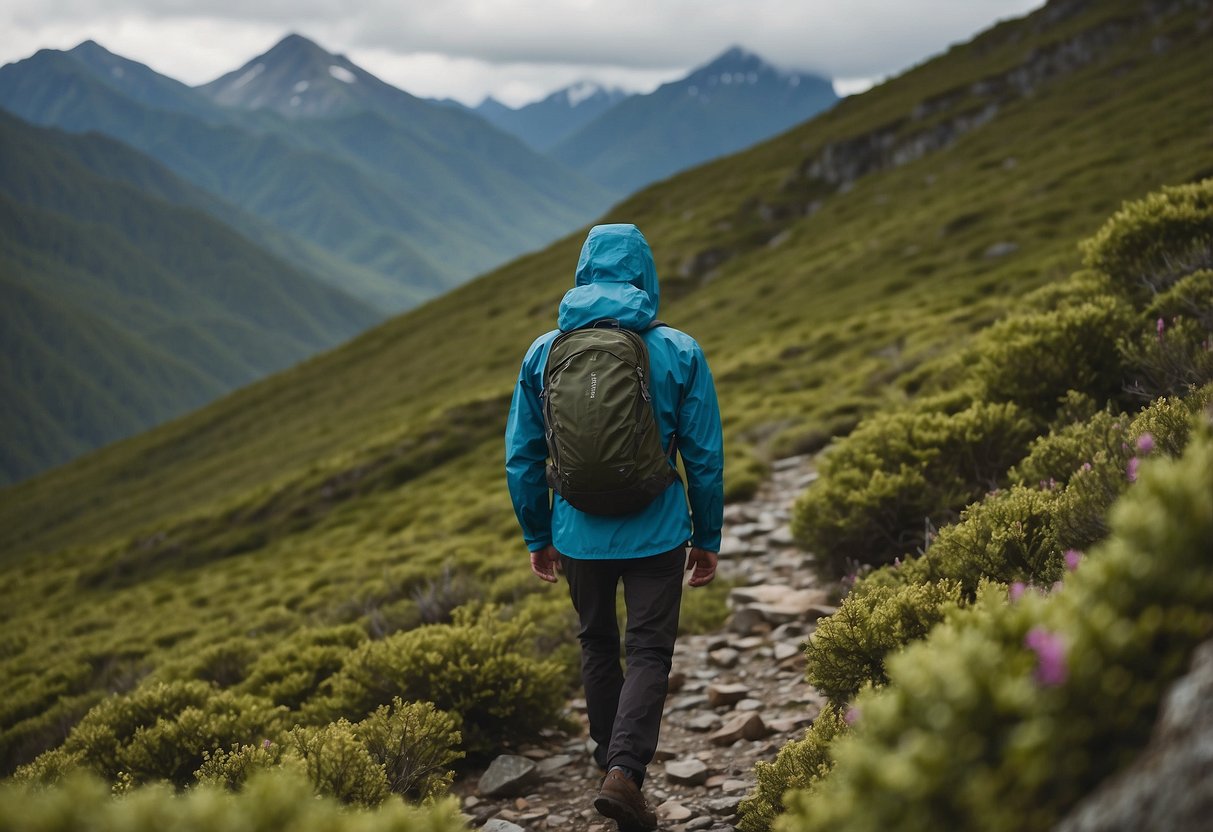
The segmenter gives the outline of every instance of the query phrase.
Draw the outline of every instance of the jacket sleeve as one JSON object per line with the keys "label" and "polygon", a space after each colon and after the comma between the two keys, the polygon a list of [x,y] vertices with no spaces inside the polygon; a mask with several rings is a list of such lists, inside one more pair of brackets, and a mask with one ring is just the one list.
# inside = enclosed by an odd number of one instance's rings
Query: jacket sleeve
{"label": "jacket sleeve", "polygon": [[508,485],[514,509],[528,549],[533,552],[551,544],[551,503],[546,478],[547,449],[539,393],[534,384],[532,367],[537,350],[534,346],[524,360],[515,388],[506,428],[506,469]]}
{"label": "jacket sleeve", "polygon": [[691,361],[683,391],[683,398],[678,417],[678,447],[685,467],[693,527],[692,546],[714,552],[719,552],[723,522],[723,480],[724,458],[721,419],[713,377],[702,351],[696,343],[691,353]]}

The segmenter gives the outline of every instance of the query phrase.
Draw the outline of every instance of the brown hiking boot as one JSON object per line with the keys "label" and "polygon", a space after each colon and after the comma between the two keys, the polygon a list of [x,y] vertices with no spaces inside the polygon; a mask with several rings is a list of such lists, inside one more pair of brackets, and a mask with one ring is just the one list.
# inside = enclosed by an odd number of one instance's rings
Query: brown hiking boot
{"label": "brown hiking boot", "polygon": [[601,815],[616,820],[620,832],[650,832],[657,828],[657,819],[655,814],[649,807],[636,783],[623,772],[613,768],[606,776],[594,801],[595,808]]}

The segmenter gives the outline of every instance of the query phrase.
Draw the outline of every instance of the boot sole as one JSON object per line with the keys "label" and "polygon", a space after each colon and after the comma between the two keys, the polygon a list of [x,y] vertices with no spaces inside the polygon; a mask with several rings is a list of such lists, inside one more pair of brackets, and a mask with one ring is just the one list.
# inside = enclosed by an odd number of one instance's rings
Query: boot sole
{"label": "boot sole", "polygon": [[616,821],[620,832],[651,832],[656,829],[656,825],[650,826],[642,823],[635,811],[625,803],[610,797],[599,795],[594,801],[594,806],[599,814]]}

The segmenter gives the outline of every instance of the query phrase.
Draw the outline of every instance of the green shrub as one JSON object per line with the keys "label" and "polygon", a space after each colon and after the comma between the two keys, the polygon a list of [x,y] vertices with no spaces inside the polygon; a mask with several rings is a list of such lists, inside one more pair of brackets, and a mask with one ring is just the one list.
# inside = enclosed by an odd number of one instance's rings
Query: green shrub
{"label": "green shrub", "polygon": [[347,656],[343,669],[326,683],[329,694],[312,702],[304,712],[313,722],[343,717],[361,719],[396,696],[406,701],[427,701],[460,717],[465,749],[471,754],[485,754],[500,750],[501,744],[525,741],[558,720],[565,692],[558,663],[535,656],[533,625],[519,618],[503,621],[493,607],[457,609],[451,624],[425,626],[362,645]]}
{"label": "green shrub", "polygon": [[1132,338],[1122,339],[1118,347],[1124,358],[1129,381],[1128,390],[1139,398],[1152,399],[1159,396],[1179,394],[1192,387],[1203,385],[1213,381],[1213,331],[1194,320],[1180,318],[1167,322],[1160,318],[1154,332]]}
{"label": "green shrub", "polygon": [[390,706],[382,706],[355,727],[356,733],[374,760],[383,768],[389,790],[412,800],[431,800],[446,794],[454,776],[449,766],[464,755],[456,750],[461,741],[457,718],[438,710],[429,702],[404,703],[396,697]]}
{"label": "green shrub", "polygon": [[1064,567],[1061,551],[1051,522],[1057,498],[1052,493],[1016,486],[1010,490],[993,494],[967,508],[958,522],[940,530],[933,544],[917,562],[933,579],[944,579],[957,582],[964,597],[972,598],[982,580],[992,580],[1004,583],[1020,582],[1048,586],[1061,577]]}
{"label": "green shrub", "polygon": [[1086,420],[1066,423],[1055,427],[1046,435],[1040,436],[1032,442],[1028,455],[1011,470],[1010,477],[1012,481],[1025,486],[1047,489],[1067,484],[1075,473],[1101,455],[1107,458],[1118,457],[1126,438],[1125,425],[1129,417],[1116,414],[1109,410],[1096,412]]}
{"label": "green shrub", "polygon": [[859,584],[845,599],[835,614],[820,621],[805,649],[807,680],[838,706],[843,706],[867,683],[878,685],[886,683],[885,662],[887,657],[911,641],[923,638],[961,599],[961,586],[953,581],[941,581],[936,583],[916,583],[898,587]]}
{"label": "green shrub", "polygon": [[1213,178],[1201,182],[1164,188],[1140,200],[1125,203],[1093,237],[1083,243],[1086,264],[1104,274],[1143,303],[1159,293],[1165,292],[1186,276],[1200,270],[1213,268]]}
{"label": "green shrub", "polygon": [[229,751],[222,749],[204,752],[202,765],[195,773],[196,782],[203,785],[220,786],[230,791],[240,791],[254,773],[277,768],[282,765],[284,757],[284,745],[266,739],[260,744],[250,745],[244,744],[238,745]]}
{"label": "green shrub", "polygon": [[352,725],[345,718],[321,727],[296,727],[288,733],[287,744],[290,753],[300,758],[309,780],[317,794],[335,798],[343,803],[374,807],[386,800],[390,793],[384,767],[374,759],[364,744],[359,740]]}
{"label": "green shrub", "polygon": [[995,831],[1051,828],[1085,793],[1134,757],[1147,742],[1161,695],[1186,666],[1191,650],[1213,632],[1213,431],[1206,424],[1180,460],[1152,459],[1142,465],[1140,478],[1113,511],[1112,537],[1088,554],[1060,591],[1008,602],[1005,591],[992,583],[981,589],[973,606],[952,616],[925,639],[889,659],[889,685],[858,695],[852,730],[832,744],[833,769],[787,799],[789,813],[775,824],[781,832],[805,831],[978,829]]}
{"label": "green shrub", "polygon": [[1165,321],[1181,318],[1189,319],[1193,321],[1206,332],[1213,331],[1213,270],[1204,269],[1185,276],[1165,291],[1155,296],[1146,310],[1145,317],[1153,322],[1161,318]]}
{"label": "green shrub", "polygon": [[314,694],[321,684],[340,669],[345,658],[352,649],[368,640],[365,632],[355,624],[329,628],[309,628],[298,631],[263,653],[254,661],[239,689],[265,698],[276,704],[296,710]]}
{"label": "green shrub", "polygon": [[821,572],[833,578],[854,570],[856,564],[883,565],[925,543],[924,527],[953,519],[961,508],[1002,483],[1008,468],[1023,456],[1034,429],[1014,404],[975,404],[954,413],[906,411],[872,417],[824,458],[821,479],[795,503],[792,529],[803,545],[815,554]]}
{"label": "green shrub", "polygon": [[285,710],[251,695],[216,689],[211,685],[198,681],[150,683],[125,696],[112,697],[96,705],[73,729],[61,747],[18,771],[19,778],[42,782],[59,778],[71,765],[79,765],[114,782],[124,772],[134,784],[163,779],[181,787],[189,783],[202,762],[205,753],[277,735],[284,728]]}
{"label": "green shrub", "polygon": [[1053,416],[1060,401],[1069,390],[1081,391],[1101,402],[1121,396],[1125,369],[1117,344],[1127,333],[1135,331],[1134,317],[1128,304],[1112,296],[1104,296],[1050,310],[1013,315],[987,328],[977,339],[975,376],[983,386],[988,400],[1013,402],[1033,414],[1043,423]]}
{"label": "green shrub", "polygon": [[389,801],[375,811],[354,810],[331,799],[316,799],[306,778],[296,771],[280,769],[253,777],[244,791],[234,794],[218,786],[203,786],[179,794],[164,786],[139,787],[116,799],[104,781],[76,776],[57,788],[36,790],[12,784],[0,784],[0,832],[138,832],[213,832],[218,829],[250,832],[463,832],[467,829],[453,800],[425,807],[412,807],[400,801]]}
{"label": "green shrub", "polygon": [[743,832],[766,832],[778,814],[783,811],[783,797],[791,790],[808,788],[811,783],[828,774],[833,762],[830,750],[835,738],[845,733],[847,728],[844,709],[825,707],[801,739],[787,743],[780,750],[773,762],[760,761],[755,764],[756,784],[754,790],[740,803],[737,829]]}

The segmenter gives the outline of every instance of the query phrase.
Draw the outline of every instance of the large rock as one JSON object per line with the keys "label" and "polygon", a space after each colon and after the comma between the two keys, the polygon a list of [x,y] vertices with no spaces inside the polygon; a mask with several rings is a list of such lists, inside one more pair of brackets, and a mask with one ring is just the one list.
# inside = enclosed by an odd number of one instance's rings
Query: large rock
{"label": "large rock", "polygon": [[492,818],[482,828],[483,832],[526,832],[523,828],[515,824],[500,818]]}
{"label": "large rock", "polygon": [[1151,743],[1144,753],[1131,767],[1086,798],[1053,832],[1135,832],[1139,830],[1166,830],[1170,832],[1203,832],[1213,827],[1213,788],[1210,777],[1213,772],[1213,641],[1207,641],[1195,652],[1190,672],[1171,687],[1164,701]]}
{"label": "large rock", "polygon": [[494,759],[477,784],[481,795],[493,797],[519,795],[540,781],[540,770],[534,761],[522,756],[514,755],[502,755]]}
{"label": "large rock", "polygon": [[767,735],[767,729],[760,715],[753,711],[739,713],[726,721],[722,727],[710,736],[710,740],[714,745],[723,746],[728,746],[740,739],[755,740],[761,739]]}
{"label": "large rock", "polygon": [[672,761],[665,764],[664,768],[668,780],[672,783],[689,786],[696,786],[701,785],[706,781],[708,774],[708,766],[698,759],[688,759],[686,760]]}
{"label": "large rock", "polygon": [[748,697],[750,692],[749,687],[743,684],[714,684],[708,686],[706,701],[712,707],[719,707],[734,704]]}

